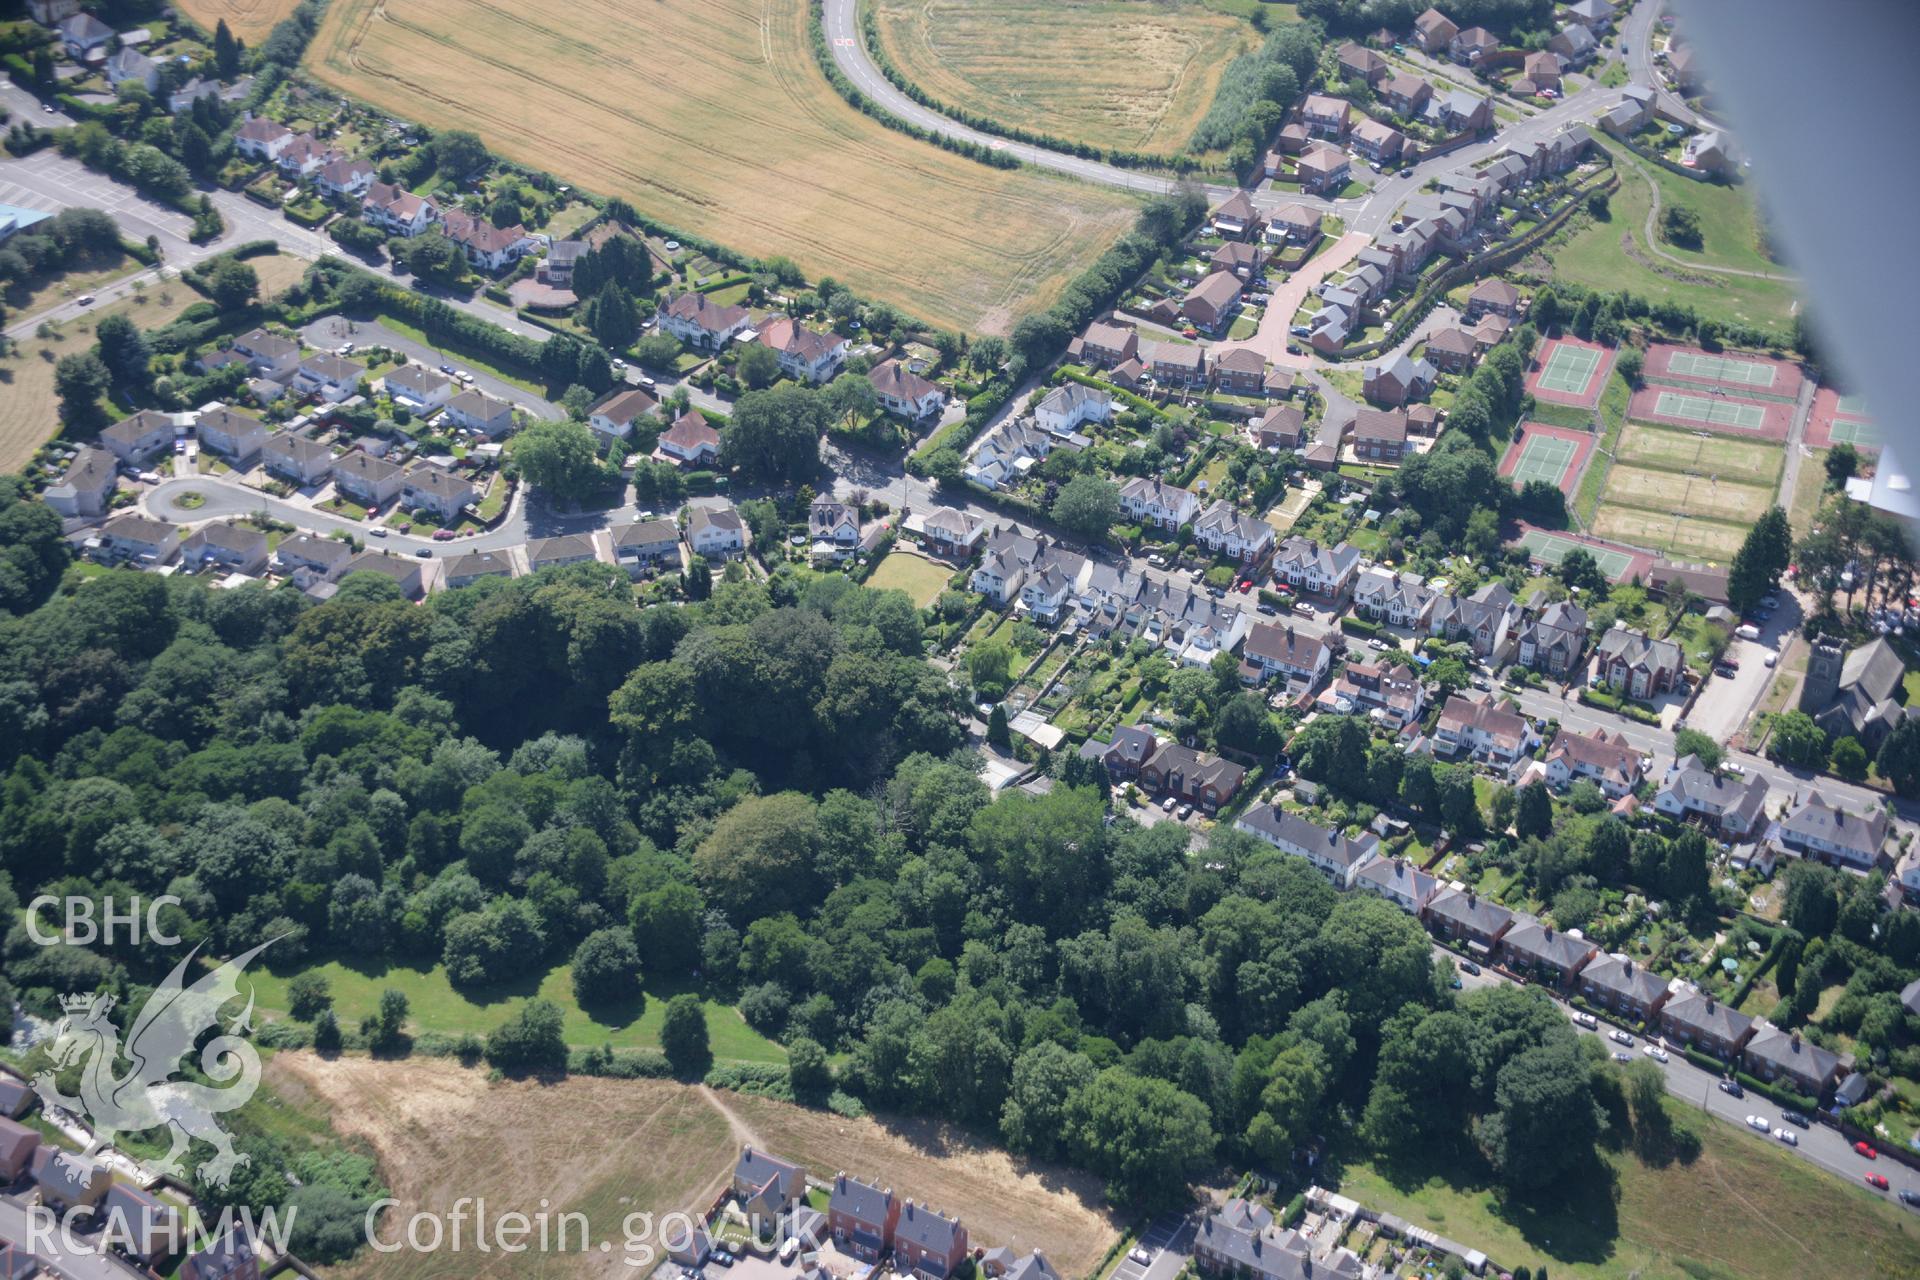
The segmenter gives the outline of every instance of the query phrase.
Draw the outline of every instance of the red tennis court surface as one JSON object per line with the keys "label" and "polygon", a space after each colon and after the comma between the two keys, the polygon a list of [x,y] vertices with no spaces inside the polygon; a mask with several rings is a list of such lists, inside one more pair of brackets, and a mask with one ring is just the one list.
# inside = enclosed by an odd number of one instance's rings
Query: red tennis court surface
{"label": "red tennis court surface", "polygon": [[1526,388],[1538,401],[1590,409],[1597,406],[1614,361],[1615,350],[1571,336],[1545,340],[1526,379]]}
{"label": "red tennis court surface", "polygon": [[1822,386],[1816,393],[1806,435],[1806,444],[1812,448],[1826,448],[1836,443],[1850,443],[1860,453],[1875,454],[1880,446],[1880,435],[1864,411],[1864,407],[1832,387]]}
{"label": "red tennis court surface", "polygon": [[1580,476],[1595,447],[1595,438],[1592,432],[1527,421],[1505,452],[1499,467],[1499,475],[1512,478],[1517,488],[1532,480],[1545,480],[1557,486],[1570,500],[1574,495]]}
{"label": "red tennis court surface", "polygon": [[1789,433],[1794,406],[1784,402],[1766,402],[1738,399],[1714,390],[1688,391],[1669,387],[1647,386],[1634,393],[1629,404],[1629,419],[1752,439],[1784,441]]}
{"label": "red tennis court surface", "polygon": [[1699,348],[1657,342],[1648,348],[1642,377],[1723,387],[1741,395],[1795,401],[1805,378],[1797,363],[1741,352],[1709,353]]}

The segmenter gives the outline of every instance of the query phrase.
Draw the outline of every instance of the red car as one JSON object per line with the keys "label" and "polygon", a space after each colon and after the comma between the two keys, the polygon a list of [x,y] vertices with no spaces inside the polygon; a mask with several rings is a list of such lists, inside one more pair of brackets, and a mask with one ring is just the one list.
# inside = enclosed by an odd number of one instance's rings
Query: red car
{"label": "red car", "polygon": [[1862,1156],[1871,1160],[1877,1160],[1877,1150],[1870,1144],[1863,1140],[1854,1142],[1854,1150]]}
{"label": "red car", "polygon": [[434,541],[450,541],[456,536],[452,530],[444,529],[439,529],[434,532],[432,536]]}
{"label": "red car", "polygon": [[1889,1189],[1889,1182],[1885,1176],[1875,1173],[1868,1173],[1864,1175],[1864,1181],[1869,1185],[1884,1192]]}

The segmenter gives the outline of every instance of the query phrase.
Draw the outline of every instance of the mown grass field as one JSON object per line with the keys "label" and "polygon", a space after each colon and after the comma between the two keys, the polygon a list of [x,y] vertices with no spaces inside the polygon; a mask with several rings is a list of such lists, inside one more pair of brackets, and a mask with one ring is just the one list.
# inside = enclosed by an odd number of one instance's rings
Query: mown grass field
{"label": "mown grass field", "polygon": [[1752,523],[1772,504],[1772,487],[1742,484],[1722,479],[1616,464],[1609,476],[1602,504],[1620,503],[1654,511],[1662,511],[1740,523]]}
{"label": "mown grass field", "polygon": [[[564,1011],[564,1033],[569,1043],[582,1047],[604,1044],[617,1048],[657,1048],[667,1000],[678,990],[650,982],[644,997],[609,1007],[583,1008],[573,994],[570,966],[564,964],[489,988],[475,990],[455,989],[442,965],[420,968],[383,962],[369,967],[336,959],[309,966],[328,980],[336,1015],[343,1026],[357,1026],[361,1018],[376,1011],[382,991],[390,987],[403,992],[410,1002],[410,1028],[416,1033],[432,1031],[457,1036],[469,1033],[484,1036],[537,995],[554,1001]],[[761,1062],[784,1062],[785,1051],[750,1028],[734,1008],[711,1001],[705,1005],[710,1039],[716,1059]],[[302,968],[251,973],[261,1010],[282,1016],[288,1006],[287,985]]]}
{"label": "mown grass field", "polygon": [[865,117],[840,100],[813,61],[805,0],[588,0],[561,8],[484,0],[335,0],[308,55],[311,72],[336,87],[435,128],[473,128],[499,153],[596,192],[627,198],[644,214],[750,254],[790,256],[815,280],[829,276],[931,323],[1001,334],[1028,308],[1048,305],[1066,283],[1130,226],[1136,204],[1126,196],[1027,170],[997,170],[912,140]]}
{"label": "mown grass field", "polygon": [[1627,424],[1616,453],[1620,461],[1663,470],[1680,471],[1769,486],[1777,485],[1784,462],[1784,448],[1775,444],[1681,431],[1638,423]]}
{"label": "mown grass field", "polygon": [[893,550],[876,568],[865,584],[876,589],[897,589],[906,593],[917,606],[924,608],[937,598],[952,576],[952,571],[919,555]]}
{"label": "mown grass field", "polygon": [[1698,1141],[1698,1155],[1656,1166],[1625,1152],[1605,1156],[1614,1186],[1595,1180],[1569,1205],[1543,1213],[1508,1209],[1488,1187],[1460,1177],[1390,1178],[1367,1164],[1349,1165],[1338,1189],[1369,1207],[1391,1213],[1489,1254],[1503,1267],[1549,1267],[1556,1280],[1798,1280],[1815,1275],[1847,1280],[1887,1280],[1913,1276],[1920,1267],[1920,1222],[1900,1206],[1670,1099],[1666,1105],[1676,1130]]}
{"label": "mown grass field", "polygon": [[278,22],[289,16],[300,0],[178,0],[178,9],[211,33],[218,22],[224,20],[233,34],[250,46],[258,44]]}
{"label": "mown grass field", "polygon": [[941,101],[999,122],[1095,145],[1169,155],[1181,151],[1211,103],[1227,64],[1259,39],[1250,22],[1195,3],[1167,3],[1163,0],[869,0],[886,54],[908,79]]}
{"label": "mown grass field", "polygon": [[1588,529],[1591,534],[1657,552],[1669,552],[1681,558],[1698,559],[1720,564],[1728,564],[1744,539],[1747,528],[1699,517],[1650,510],[1603,501]]}

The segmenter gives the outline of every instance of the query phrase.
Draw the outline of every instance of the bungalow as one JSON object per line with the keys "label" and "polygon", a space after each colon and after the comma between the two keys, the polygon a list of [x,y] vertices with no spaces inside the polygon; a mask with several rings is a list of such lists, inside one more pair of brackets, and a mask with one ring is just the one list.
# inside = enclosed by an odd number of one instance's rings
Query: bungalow
{"label": "bungalow", "polygon": [[132,47],[124,47],[108,57],[104,69],[110,86],[117,91],[124,84],[130,82],[139,84],[150,94],[158,88],[160,79],[160,66],[154,59]]}
{"label": "bungalow", "polygon": [[1354,453],[1357,459],[1398,464],[1407,449],[1408,420],[1404,410],[1363,409],[1357,411],[1354,422]]}
{"label": "bungalow", "polygon": [[1243,282],[1233,272],[1216,270],[1189,291],[1182,301],[1181,313],[1197,327],[1208,332],[1219,332],[1239,302]]}
{"label": "bungalow", "polygon": [[659,402],[645,390],[637,387],[627,387],[611,393],[589,411],[588,423],[591,428],[603,435],[622,440],[629,438],[639,420],[652,416]]}
{"label": "bungalow", "polygon": [[1200,498],[1190,491],[1149,477],[1135,477],[1122,486],[1119,496],[1122,509],[1136,522],[1154,525],[1167,530],[1176,530],[1193,522],[1200,510]]}
{"label": "bungalow", "polygon": [[234,522],[217,521],[202,526],[186,538],[181,547],[183,561],[192,566],[218,566],[228,571],[257,576],[265,571],[269,555],[267,534],[259,528]]}
{"label": "bungalow", "polygon": [[1429,928],[1442,939],[1456,941],[1489,953],[1497,947],[1515,923],[1515,915],[1504,907],[1480,896],[1472,889],[1446,888],[1436,893],[1428,903],[1426,915]]}
{"label": "bungalow", "polygon": [[923,1280],[947,1280],[967,1257],[969,1248],[967,1227],[956,1218],[949,1218],[925,1206],[906,1200],[896,1223],[893,1249],[895,1271],[903,1270]]}
{"label": "bungalow", "polygon": [[1090,323],[1082,342],[1083,357],[1092,365],[1110,367],[1133,359],[1138,355],[1139,345],[1137,331],[1131,326],[1098,321]]}
{"label": "bungalow", "polygon": [[269,162],[276,162],[281,154],[293,143],[295,136],[288,128],[274,120],[256,116],[244,122],[234,133],[235,150],[243,156]]}
{"label": "bungalow", "polygon": [[1356,151],[1378,165],[1384,166],[1397,162],[1406,146],[1407,139],[1399,130],[1371,118],[1366,118],[1353,127],[1350,136],[1351,144]]}
{"label": "bungalow", "polygon": [[1571,602],[1559,601],[1551,604],[1523,626],[1519,634],[1517,660],[1522,665],[1550,675],[1564,677],[1575,670],[1584,651],[1587,637],[1588,619],[1585,611]]}
{"label": "bungalow", "polygon": [[1634,699],[1647,700],[1674,687],[1685,667],[1685,655],[1680,646],[1672,641],[1654,639],[1617,621],[1597,642],[1594,664],[1594,673],[1613,690]]}
{"label": "bungalow", "polygon": [[1673,763],[1654,801],[1655,810],[1677,821],[1697,816],[1710,822],[1729,838],[1757,834],[1765,820],[1764,804],[1770,786],[1765,777],[1757,773],[1729,778],[1706,768],[1697,756],[1689,754]]}
{"label": "bungalow", "polygon": [[1251,807],[1234,822],[1235,829],[1249,834],[1275,848],[1306,860],[1340,889],[1351,889],[1359,871],[1379,857],[1379,838],[1370,833],[1350,838],[1340,830],[1322,827],[1299,816],[1263,803]]}
{"label": "bungalow", "polygon": [[1352,107],[1345,100],[1321,94],[1309,94],[1301,107],[1302,121],[1313,136],[1342,140],[1346,136],[1352,116]]}
{"label": "bungalow", "polygon": [[1642,755],[1619,734],[1610,737],[1604,729],[1586,735],[1561,728],[1550,745],[1545,760],[1546,778],[1555,787],[1564,788],[1581,779],[1592,781],[1610,798],[1617,799],[1636,790],[1643,776]]}
{"label": "bungalow", "polygon": [[408,363],[389,371],[382,379],[382,389],[396,403],[416,412],[427,412],[444,407],[455,394],[453,380],[421,363]]}
{"label": "bungalow", "polygon": [[196,431],[201,447],[235,461],[251,458],[260,453],[270,433],[267,424],[260,419],[222,406],[214,406],[200,412],[196,419]]}
{"label": "bungalow", "polygon": [[1338,602],[1344,599],[1352,589],[1361,557],[1359,549],[1344,542],[1336,545],[1323,545],[1318,540],[1292,536],[1281,543],[1276,552],[1273,565],[1273,577],[1276,582],[1284,582],[1296,589]]}
{"label": "bungalow", "polygon": [[1109,421],[1113,411],[1112,399],[1106,392],[1076,382],[1065,382],[1050,392],[1035,406],[1034,417],[1037,426],[1057,436],[1072,436],[1084,423]]}
{"label": "bungalow", "polygon": [[722,436],[699,410],[690,408],[658,437],[657,454],[677,465],[691,467],[707,467],[717,462]]}
{"label": "bungalow", "polygon": [[1346,41],[1338,49],[1336,54],[1341,80],[1357,78],[1372,86],[1389,74],[1390,69],[1384,58],[1373,50],[1353,41]]}
{"label": "bungalow", "polygon": [[99,534],[102,549],[110,555],[153,564],[164,564],[172,558],[180,546],[183,532],[180,526],[134,514],[123,514],[108,520]]}
{"label": "bungalow", "polygon": [[1424,353],[1424,360],[1439,371],[1463,375],[1471,370],[1479,347],[1473,335],[1457,327],[1447,326],[1429,336]]}
{"label": "bungalow", "polygon": [[679,532],[671,520],[655,519],[617,526],[611,531],[615,563],[626,568],[630,576],[639,577],[653,567],[680,568]]}
{"label": "bungalow", "polygon": [[233,340],[231,349],[246,359],[250,373],[257,377],[282,381],[291,377],[299,367],[301,358],[301,344],[290,338],[269,332],[261,328],[256,328]]}
{"label": "bungalow", "polygon": [[1267,369],[1265,358],[1257,351],[1243,347],[1230,350],[1218,355],[1213,364],[1213,379],[1216,390],[1226,394],[1248,396],[1259,396],[1265,394]]}
{"label": "bungalow", "polygon": [[1377,90],[1380,100],[1396,115],[1409,118],[1417,117],[1433,98],[1432,86],[1425,80],[1404,71],[1388,78]]}
{"label": "bungalow", "polygon": [[1491,32],[1481,27],[1474,27],[1459,32],[1449,43],[1449,56],[1458,64],[1470,66],[1478,62],[1480,58],[1497,50],[1500,42]]}
{"label": "bungalow", "polygon": [[1765,1081],[1787,1083],[1802,1094],[1818,1099],[1836,1082],[1846,1064],[1839,1055],[1803,1039],[1798,1031],[1787,1032],[1761,1019],[1755,1025],[1754,1033],[1742,1050],[1742,1064],[1749,1073]]}
{"label": "bungalow", "polygon": [[269,473],[302,488],[320,484],[331,475],[334,463],[332,452],[324,445],[289,431],[279,431],[269,436],[262,448],[262,462]]}
{"label": "bungalow", "polygon": [[1425,577],[1410,571],[1398,571],[1377,566],[1361,571],[1354,588],[1354,604],[1357,611],[1367,619],[1397,627],[1424,629],[1428,626],[1437,596],[1436,592],[1426,585]]}
{"label": "bungalow", "polygon": [[841,1172],[836,1177],[829,1193],[828,1223],[833,1242],[838,1250],[868,1262],[877,1262],[880,1256],[892,1248],[902,1207],[890,1188],[884,1189]]}
{"label": "bungalow", "polygon": [[363,197],[374,181],[376,171],[367,160],[355,158],[339,158],[324,164],[315,176],[315,184],[324,195],[336,199],[357,199]]}
{"label": "bungalow", "polygon": [[1271,241],[1284,241],[1294,244],[1306,244],[1321,236],[1322,216],[1319,212],[1303,204],[1294,203],[1283,207],[1272,216],[1267,226],[1266,238]]}
{"label": "bungalow", "polygon": [[1337,679],[1315,701],[1319,709],[1336,714],[1364,713],[1397,729],[1403,729],[1421,717],[1425,707],[1425,693],[1418,677],[1410,666],[1396,661],[1390,666],[1384,658],[1380,663],[1372,664],[1349,660]]}
{"label": "bungalow", "polygon": [[477,551],[448,557],[444,563],[442,586],[449,591],[461,589],[487,578],[511,578],[515,576],[514,563],[505,552]]}
{"label": "bungalow", "polygon": [[849,346],[847,339],[836,333],[814,331],[791,317],[779,316],[768,321],[758,332],[757,341],[775,351],[781,370],[789,377],[815,384],[827,382],[839,372],[846,358]]}
{"label": "bungalow", "polygon": [[1828,802],[1815,790],[1781,819],[1774,835],[1785,849],[1803,857],[1858,871],[1871,871],[1879,864],[1889,830],[1889,821],[1884,808],[1874,808],[1864,814],[1852,814]]}
{"label": "bungalow", "polygon": [[1122,726],[1114,731],[1109,742],[1103,743],[1090,739],[1083,750],[1084,755],[1090,748],[1092,757],[1100,760],[1114,779],[1124,781],[1137,777],[1140,770],[1158,749],[1161,743],[1149,730],[1136,726]]}
{"label": "bungalow", "polygon": [[1754,1020],[1708,994],[1692,989],[1685,989],[1665,1004],[1658,1018],[1663,1034],[1685,1046],[1698,1049],[1722,1060],[1733,1060],[1755,1033]]}
{"label": "bungalow", "polygon": [[1439,888],[1439,882],[1435,877],[1402,857],[1396,856],[1391,858],[1377,857],[1360,866],[1353,879],[1353,888],[1383,898],[1416,918],[1422,914]]}
{"label": "bungalow", "polygon": [[896,358],[875,366],[868,375],[880,405],[891,414],[916,422],[931,417],[941,412],[946,400],[945,392],[936,384],[912,372]]}
{"label": "bungalow", "polygon": [[176,436],[174,421],[170,416],[153,410],[142,410],[103,429],[99,436],[100,443],[122,463],[132,465],[171,445]]}
{"label": "bungalow", "polygon": [[752,315],[740,306],[715,304],[707,295],[689,290],[671,299],[659,314],[659,323],[663,330],[698,350],[715,351],[748,327]]}
{"label": "bungalow", "polygon": [[303,358],[292,381],[293,388],[303,394],[317,395],[328,403],[337,404],[355,395],[367,371],[365,365],[328,352],[318,352]]}
{"label": "bungalow", "polygon": [[69,519],[101,516],[106,513],[117,485],[117,469],[114,455],[94,446],[81,446],[58,484],[48,487],[42,494],[43,501],[60,515]]}
{"label": "bungalow", "polygon": [[362,214],[365,220],[391,234],[406,238],[416,237],[440,221],[441,214],[437,205],[429,199],[414,194],[395,184],[376,182],[369,185],[362,203]]}
{"label": "bungalow", "polygon": [[1436,600],[1431,617],[1431,634],[1455,641],[1465,639],[1476,655],[1496,667],[1509,661],[1517,640],[1517,633],[1525,621],[1523,612],[1504,583],[1496,580],[1484,584],[1467,598],[1453,593]]}
{"label": "bungalow", "polygon": [[1300,157],[1297,169],[1302,190],[1310,194],[1318,194],[1343,187],[1350,177],[1351,164],[1347,154],[1336,147],[1321,144],[1313,147]]}
{"label": "bungalow", "polygon": [[1242,239],[1259,228],[1259,217],[1256,209],[1246,191],[1237,191],[1213,211],[1209,220],[1213,229],[1222,236],[1232,239]]}
{"label": "bungalow", "polygon": [[333,468],[336,489],[340,494],[365,507],[378,508],[386,505],[399,495],[406,482],[404,470],[399,465],[355,448],[334,461]]}
{"label": "bungalow", "polygon": [[1141,786],[1151,794],[1164,793],[1196,806],[1210,814],[1230,802],[1244,779],[1246,771],[1239,765],[1183,745],[1173,744],[1160,749],[1140,767]]}
{"label": "bungalow", "polygon": [[518,224],[502,228],[483,216],[471,215],[457,207],[444,212],[444,232],[448,239],[460,247],[473,265],[489,272],[498,272],[534,248],[539,243]]}
{"label": "bungalow", "polygon": [[1576,932],[1564,932],[1526,916],[1521,916],[1502,940],[1502,950],[1510,967],[1527,974],[1544,984],[1556,986],[1569,982],[1599,953],[1597,947]]}
{"label": "bungalow", "polygon": [[1442,711],[1434,736],[1437,743],[1495,764],[1512,765],[1538,745],[1538,738],[1528,720],[1518,712],[1505,709],[1492,695],[1477,699],[1456,694],[1449,697]]}
{"label": "bungalow", "polygon": [[290,575],[306,575],[330,581],[337,577],[355,555],[352,545],[342,540],[303,533],[285,537],[273,552],[274,563]]}
{"label": "bungalow", "polygon": [[1363,394],[1370,403],[1392,408],[1404,405],[1408,400],[1422,397],[1432,390],[1436,377],[1434,366],[1424,359],[1417,360],[1402,352],[1365,365],[1363,373]]}
{"label": "bungalow", "polygon": [[511,433],[514,426],[513,408],[511,404],[476,390],[468,389],[455,394],[447,403],[441,421],[452,426],[476,432],[492,439],[499,439]]}
{"label": "bungalow", "polygon": [[240,1224],[236,1224],[223,1235],[187,1257],[179,1269],[180,1280],[260,1280],[260,1264],[257,1247],[251,1235]]}
{"label": "bungalow", "polygon": [[969,560],[986,535],[988,527],[985,522],[967,512],[947,507],[939,507],[927,513],[923,521],[923,537],[927,549],[938,555],[961,561]]}
{"label": "bungalow", "polygon": [[466,479],[444,468],[425,462],[417,462],[406,471],[400,497],[401,505],[410,510],[427,512],[444,525],[457,522],[464,508],[478,501],[481,491]]}
{"label": "bungalow", "polygon": [[1497,277],[1491,277],[1482,281],[1473,288],[1467,299],[1466,316],[1471,321],[1489,313],[1497,314],[1511,319],[1517,315],[1519,306],[1519,292],[1513,285]]}
{"label": "bungalow", "polygon": [[1168,342],[1156,342],[1147,345],[1146,356],[1150,370],[1155,380],[1163,386],[1196,389],[1206,387],[1209,377],[1204,348],[1197,345]]}
{"label": "bungalow", "polygon": [[667,1257],[684,1272],[699,1272],[713,1254],[713,1243],[709,1230],[703,1222],[682,1216],[679,1222],[669,1225],[663,1232],[661,1237]]}
{"label": "bungalow", "polygon": [[1330,665],[1331,651],[1324,639],[1295,629],[1293,625],[1261,622],[1249,628],[1243,648],[1246,664],[1255,671],[1261,681],[1278,677],[1289,685],[1298,684],[1309,690],[1315,689],[1324,678]]}
{"label": "bungalow", "polygon": [[1414,40],[1423,52],[1433,55],[1449,50],[1452,41],[1459,33],[1458,26],[1436,9],[1431,7],[1414,20]]}
{"label": "bungalow", "polygon": [[597,549],[591,535],[582,533],[531,539],[527,545],[527,559],[530,572],[537,572],[543,569],[595,562],[598,558]]}
{"label": "bungalow", "polygon": [[1304,437],[1305,417],[1301,408],[1289,405],[1270,407],[1261,418],[1251,421],[1248,431],[1256,448],[1272,450],[1298,450]]}
{"label": "bungalow", "polygon": [[745,525],[737,510],[729,504],[717,507],[697,506],[693,508],[687,530],[687,541],[694,553],[711,561],[730,559],[744,554],[746,544]]}
{"label": "bungalow", "polygon": [[1631,1021],[1651,1024],[1658,1016],[1670,995],[1668,981],[1621,955],[1600,955],[1590,960],[1578,976],[1579,994],[1589,1002]]}

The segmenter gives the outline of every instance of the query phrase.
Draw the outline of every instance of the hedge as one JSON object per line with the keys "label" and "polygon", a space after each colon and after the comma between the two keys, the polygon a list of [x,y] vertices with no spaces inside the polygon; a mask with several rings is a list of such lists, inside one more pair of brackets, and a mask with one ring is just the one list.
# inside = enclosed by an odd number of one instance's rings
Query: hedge
{"label": "hedge", "polygon": [[1340,627],[1345,632],[1367,636],[1377,636],[1381,630],[1380,624],[1371,620],[1360,617],[1348,615],[1340,619]]}

